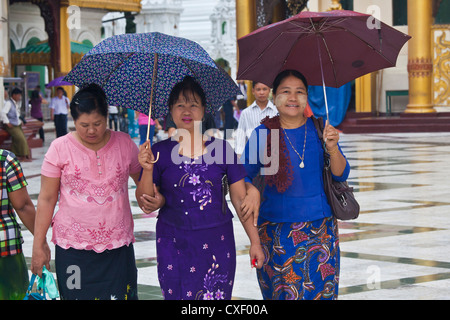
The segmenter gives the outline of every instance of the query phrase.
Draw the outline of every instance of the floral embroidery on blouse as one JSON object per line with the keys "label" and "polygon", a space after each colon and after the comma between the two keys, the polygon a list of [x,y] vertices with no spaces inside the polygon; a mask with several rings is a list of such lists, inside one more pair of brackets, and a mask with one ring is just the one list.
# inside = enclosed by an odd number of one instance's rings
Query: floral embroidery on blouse
{"label": "floral embroidery on blouse", "polygon": [[99,222],[98,227],[90,228],[84,228],[81,223],[71,217],[72,222],[67,228],[62,225],[57,225],[55,232],[61,237],[64,238],[73,237],[76,242],[81,243],[85,240],[85,237],[82,237],[83,234],[89,234],[93,244],[101,244],[105,245],[109,244],[113,240],[120,240],[120,238],[124,236],[125,231],[125,225],[123,219],[118,222],[114,227],[107,228],[105,220],[103,223]]}
{"label": "floral embroidery on blouse", "polygon": [[206,180],[201,177],[201,172],[208,170],[208,164],[184,163],[183,169],[185,173],[179,181],[178,185],[184,187],[186,182],[195,187],[195,189],[189,193],[193,196],[193,202],[198,202],[200,206],[200,210],[203,210],[207,204],[212,202],[212,196],[211,191],[213,184],[210,180]]}
{"label": "floral embroidery on blouse", "polygon": [[87,202],[93,202],[99,205],[103,205],[109,202],[113,202],[116,197],[116,194],[126,192],[124,188],[128,179],[128,174],[122,171],[120,164],[117,164],[114,177],[100,184],[91,183],[87,180],[82,178],[82,174],[80,169],[76,164],[74,170],[74,174],[67,173],[63,175],[62,181],[69,190],[69,194]]}
{"label": "floral embroidery on blouse", "polygon": [[[111,239],[112,236],[116,228],[117,227],[111,228],[106,228],[105,226],[105,222],[101,223],[99,223],[99,227],[95,229],[87,229],[91,236],[91,238],[95,243],[102,244],[106,244],[110,243]],[[118,225],[122,224],[124,222],[122,222]],[[119,230],[121,228],[119,225]]]}

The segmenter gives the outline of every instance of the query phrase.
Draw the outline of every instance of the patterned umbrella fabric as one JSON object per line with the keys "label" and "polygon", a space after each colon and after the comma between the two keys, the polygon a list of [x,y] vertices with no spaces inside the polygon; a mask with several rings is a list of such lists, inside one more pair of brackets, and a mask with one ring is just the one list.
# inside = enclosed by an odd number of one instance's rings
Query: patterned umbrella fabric
{"label": "patterned umbrella fabric", "polygon": [[[171,89],[186,76],[192,76],[201,86],[205,92],[207,103],[207,112],[213,113],[225,102],[240,93],[239,88],[226,72],[215,64],[215,63],[203,48],[195,42],[183,38],[171,36],[162,33],[154,32],[153,33],[125,34],[111,37],[106,39],[89,51],[64,79],[81,88],[90,83],[96,83],[104,89],[110,105],[125,107],[147,114],[149,110],[151,93],[153,88],[152,116],[157,117],[168,115],[168,99]],[[156,68],[154,76],[154,65]],[[156,80],[152,81],[153,76]]]}

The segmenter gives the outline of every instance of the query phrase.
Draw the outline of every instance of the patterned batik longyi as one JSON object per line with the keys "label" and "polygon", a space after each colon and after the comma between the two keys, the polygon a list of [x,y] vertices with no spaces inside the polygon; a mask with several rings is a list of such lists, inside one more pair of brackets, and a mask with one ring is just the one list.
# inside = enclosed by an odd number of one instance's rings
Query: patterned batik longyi
{"label": "patterned batik longyi", "polygon": [[264,299],[281,300],[303,300],[336,299],[338,295],[340,254],[337,222],[335,218],[330,217],[309,222],[287,223],[276,223],[264,221],[258,225],[261,242],[265,255],[264,267],[258,270],[258,279],[261,291]]}

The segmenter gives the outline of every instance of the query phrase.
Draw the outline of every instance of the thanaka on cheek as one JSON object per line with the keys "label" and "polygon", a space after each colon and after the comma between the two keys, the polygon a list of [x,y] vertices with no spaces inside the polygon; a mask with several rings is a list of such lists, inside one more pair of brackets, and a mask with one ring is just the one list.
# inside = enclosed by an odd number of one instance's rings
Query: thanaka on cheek
{"label": "thanaka on cheek", "polygon": [[297,94],[297,102],[298,102],[301,109],[305,109],[307,104],[307,95],[303,94],[299,94],[298,96]]}
{"label": "thanaka on cheek", "polygon": [[[279,108],[285,105],[286,105],[288,99],[288,95],[287,95],[280,94],[275,96],[275,104],[277,108]],[[307,95],[303,94],[298,94],[296,97],[297,102],[299,106],[301,109],[305,109],[307,104]]]}
{"label": "thanaka on cheek", "polygon": [[287,100],[287,95],[280,94],[275,96],[275,104],[277,108],[282,107],[285,103]]}

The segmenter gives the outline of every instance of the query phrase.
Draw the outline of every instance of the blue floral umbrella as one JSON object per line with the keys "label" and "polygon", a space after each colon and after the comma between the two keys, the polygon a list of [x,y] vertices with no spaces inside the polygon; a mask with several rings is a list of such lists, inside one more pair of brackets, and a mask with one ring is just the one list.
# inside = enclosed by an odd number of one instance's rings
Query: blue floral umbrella
{"label": "blue floral umbrella", "polygon": [[240,93],[239,88],[226,72],[216,65],[214,61],[200,45],[187,39],[171,36],[162,33],[155,32],[151,33],[117,35],[106,39],[91,49],[64,79],[78,87],[82,87],[90,83],[96,83],[103,88],[107,96],[109,104],[128,108],[157,117],[168,115],[168,99],[170,92],[175,84],[183,80],[184,76],[192,76],[201,86],[205,93],[207,102],[206,112],[213,113],[225,102]]}

